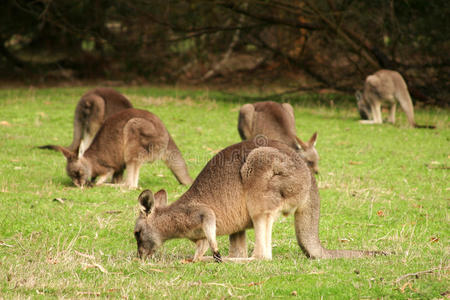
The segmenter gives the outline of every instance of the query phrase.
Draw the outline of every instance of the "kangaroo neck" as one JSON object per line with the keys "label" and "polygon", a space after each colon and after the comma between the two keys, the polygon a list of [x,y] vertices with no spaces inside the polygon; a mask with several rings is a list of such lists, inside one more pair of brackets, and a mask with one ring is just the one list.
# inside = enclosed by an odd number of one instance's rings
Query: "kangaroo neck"
{"label": "kangaroo neck", "polygon": [[94,178],[105,172],[106,172],[106,168],[102,167],[98,162],[98,158],[97,160],[96,157],[92,155],[92,152],[90,152],[86,151],[80,159],[83,160],[83,164],[87,166],[91,173],[91,178]]}
{"label": "kangaroo neck", "polygon": [[168,206],[156,208],[155,215],[153,222],[155,227],[159,229],[160,238],[164,241],[177,238],[185,237],[185,233],[191,229],[186,224],[186,220],[190,219],[189,213],[189,209],[183,207],[179,207],[176,202]]}

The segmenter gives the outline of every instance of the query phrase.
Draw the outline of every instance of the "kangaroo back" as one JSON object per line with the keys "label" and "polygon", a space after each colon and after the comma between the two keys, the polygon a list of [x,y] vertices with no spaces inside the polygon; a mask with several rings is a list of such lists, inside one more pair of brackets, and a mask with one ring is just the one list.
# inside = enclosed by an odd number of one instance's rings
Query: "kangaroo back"
{"label": "kangaroo back", "polygon": [[89,147],[96,134],[106,119],[116,113],[125,109],[132,108],[132,105],[126,97],[113,89],[109,88],[96,88],[83,95],[78,103],[75,111],[73,140],[71,144],[68,148],[72,151],[79,151],[79,155],[82,155]]}
{"label": "kangaroo back", "polygon": [[316,173],[318,172],[318,166],[319,156],[315,148],[317,134],[315,133],[308,142],[304,142],[296,136],[296,131],[294,113],[293,107],[288,103],[277,103],[269,101],[265,102],[259,102],[251,104],[244,104],[240,110],[238,122],[238,130],[240,135],[243,140],[247,140],[255,138],[260,146],[266,145],[266,140],[269,139],[280,141],[288,145],[293,149],[298,151]]}
{"label": "kangaroo back", "polygon": [[267,102],[259,102],[252,104],[247,104],[242,107],[239,115],[238,130],[243,140],[251,139],[259,135],[264,136],[268,139],[278,140],[285,143],[294,148],[296,148],[295,136],[296,136],[295,122],[292,105],[286,103],[282,104],[269,101]]}

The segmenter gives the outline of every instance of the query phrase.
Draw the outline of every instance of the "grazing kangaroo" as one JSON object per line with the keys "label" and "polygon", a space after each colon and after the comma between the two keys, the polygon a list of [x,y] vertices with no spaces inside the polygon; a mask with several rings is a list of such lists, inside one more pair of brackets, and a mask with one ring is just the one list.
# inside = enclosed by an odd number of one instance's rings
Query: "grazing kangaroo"
{"label": "grazing kangaroo", "polygon": [[74,119],[73,141],[72,142],[68,149],[73,152],[77,151],[80,156],[88,149],[100,127],[108,117],[122,110],[133,107],[130,101],[123,95],[117,91],[111,88],[96,88],[89,91],[82,96],[76,107]]}
{"label": "grazing kangaroo", "polygon": [[304,142],[296,136],[295,120],[293,107],[288,103],[281,104],[274,102],[269,101],[265,102],[259,102],[251,104],[246,104],[241,107],[238,120],[238,130],[242,140],[249,140],[258,137],[259,143],[264,143],[264,139],[271,139],[280,141],[285,143],[297,151],[308,163],[315,173],[318,173],[318,164],[319,156],[315,148],[317,137],[317,132],[315,132],[308,142]]}
{"label": "grazing kangaroo", "polygon": [[397,102],[399,103],[406,115],[409,123],[412,127],[419,128],[435,128],[434,126],[426,125],[417,125],[414,120],[414,110],[412,101],[406,84],[401,74],[395,71],[382,69],[368,76],[365,81],[363,93],[358,90],[355,94],[357,100],[358,108],[361,118],[360,122],[364,124],[381,124],[382,122],[381,105],[386,104],[390,106],[390,111],[388,121],[393,124],[395,123],[395,118]]}
{"label": "grazing kangaroo", "polygon": [[329,250],[322,247],[319,238],[319,218],[320,202],[317,184],[313,173],[298,153],[284,143],[268,140],[266,146],[261,147],[253,140],[239,143],[224,149],[210,160],[187,191],[174,203],[167,205],[167,194],[163,189],[154,195],[148,190],[143,191],[138,198],[141,208],[139,216],[136,221],[134,231],[139,257],[144,258],[150,255],[167,240],[175,238],[188,238],[197,245],[193,261],[201,260],[209,245],[216,261],[222,261],[216,239],[218,235],[229,235],[230,243],[230,257],[243,259],[247,257],[246,238],[246,230],[251,228],[255,229],[255,246],[251,259],[272,259],[272,225],[279,214],[294,214],[295,228],[298,243],[303,252],[310,258],[319,258],[360,257],[384,253],[375,251],[341,250]]}
{"label": "grazing kangaroo", "polygon": [[40,147],[61,151],[67,160],[66,170],[68,175],[76,186],[82,187],[91,183],[98,177],[96,184],[103,184],[111,175],[114,183],[121,183],[124,170],[127,169],[127,176],[125,185],[131,188],[136,188],[138,184],[139,170],[142,164],[146,162],[152,162],[161,158],[171,170],[180,183],[186,185],[193,182],[189,175],[186,164],[178,148],[162,122],[157,116],[145,110],[127,109],[116,114],[107,119],[98,132],[89,148],[80,156],[66,148],[59,146],[49,145]]}

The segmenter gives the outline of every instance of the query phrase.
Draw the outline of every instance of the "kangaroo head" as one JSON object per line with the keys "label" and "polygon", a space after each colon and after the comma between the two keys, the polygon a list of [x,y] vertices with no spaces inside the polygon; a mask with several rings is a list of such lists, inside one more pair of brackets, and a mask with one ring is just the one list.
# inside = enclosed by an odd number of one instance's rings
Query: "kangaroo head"
{"label": "kangaroo head", "polygon": [[316,174],[319,172],[318,163],[319,159],[320,159],[317,151],[315,148],[316,143],[317,139],[317,132],[315,132],[312,136],[308,142],[303,142],[300,138],[296,137],[296,139],[300,147],[299,147],[298,151],[300,155],[304,158],[308,165]]}
{"label": "kangaroo head", "polygon": [[66,148],[59,146],[50,146],[55,150],[59,151],[66,157],[67,161],[66,169],[67,175],[71,178],[73,183],[78,187],[82,187],[90,185],[91,169],[87,161],[84,157],[80,157],[75,153],[79,151],[73,152]]}
{"label": "kangaroo head", "polygon": [[364,97],[362,93],[359,90],[355,92],[355,96],[357,100],[357,103],[358,109],[361,119],[366,120],[372,119],[372,115],[371,108],[364,99]]}
{"label": "kangaroo head", "polygon": [[81,157],[79,158],[67,159],[66,171],[68,175],[72,180],[72,181],[77,187],[81,187],[88,186],[91,184],[90,177],[91,179],[91,170],[85,158]]}
{"label": "kangaroo head", "polygon": [[160,231],[155,221],[156,213],[156,208],[168,205],[167,204],[167,192],[163,190],[158,191],[155,195],[149,190],[145,190],[138,196],[138,201],[140,204],[140,212],[135,224],[134,234],[137,244],[138,256],[141,258],[145,258],[152,255],[162,245],[163,241]]}

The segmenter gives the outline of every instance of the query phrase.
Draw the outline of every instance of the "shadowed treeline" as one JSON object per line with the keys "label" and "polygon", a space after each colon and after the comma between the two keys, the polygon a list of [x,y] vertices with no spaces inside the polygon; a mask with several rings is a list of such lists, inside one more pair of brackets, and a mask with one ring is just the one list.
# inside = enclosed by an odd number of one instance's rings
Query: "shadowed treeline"
{"label": "shadowed treeline", "polygon": [[349,93],[361,87],[366,76],[381,68],[398,70],[405,78],[414,99],[427,104],[444,104],[448,98],[449,66],[449,22],[445,12],[449,10],[447,1],[389,1],[385,0],[367,1],[329,0],[281,1],[185,1],[181,0],[169,1],[110,1],[106,0],[74,1],[67,0],[51,1],[4,0],[0,13],[0,76],[7,79],[37,78],[41,81],[101,78],[130,81],[186,82],[193,84],[213,82],[263,85],[272,82],[293,82],[294,89],[303,90],[332,89]]}

